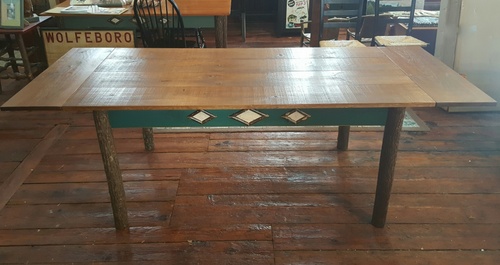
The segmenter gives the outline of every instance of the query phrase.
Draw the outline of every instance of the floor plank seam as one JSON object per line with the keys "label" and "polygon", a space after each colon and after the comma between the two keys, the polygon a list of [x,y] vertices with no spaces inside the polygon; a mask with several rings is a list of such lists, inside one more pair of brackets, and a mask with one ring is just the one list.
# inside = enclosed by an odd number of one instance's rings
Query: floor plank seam
{"label": "floor plank seam", "polygon": [[46,135],[35,147],[26,157],[12,173],[2,184],[0,187],[0,210],[4,208],[4,207],[10,199],[31,173],[35,169],[54,142],[56,142],[64,133],[68,129],[69,125],[67,124],[59,124],[54,126]]}

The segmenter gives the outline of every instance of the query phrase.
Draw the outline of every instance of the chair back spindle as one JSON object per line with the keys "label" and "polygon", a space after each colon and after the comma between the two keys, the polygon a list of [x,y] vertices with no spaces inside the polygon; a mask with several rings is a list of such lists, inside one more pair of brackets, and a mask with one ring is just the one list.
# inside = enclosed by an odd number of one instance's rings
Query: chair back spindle
{"label": "chair back spindle", "polygon": [[[325,38],[325,30],[332,29],[338,30],[343,28],[346,29],[351,28],[355,29],[356,33],[360,31],[361,27],[362,18],[364,11],[364,0],[323,0],[320,9],[320,21],[319,40],[327,39],[329,37]],[[359,40],[358,38],[355,39]]]}
{"label": "chair back spindle", "polygon": [[177,5],[174,0],[134,0],[134,17],[139,28],[142,42],[144,47],[151,48],[176,48],[187,47],[183,18]]}
{"label": "chair back spindle", "polygon": [[[381,28],[384,31],[388,24],[403,23],[407,24],[407,28],[406,35],[410,35],[412,31],[414,22],[415,11],[416,7],[416,0],[411,0],[410,5],[402,6],[398,6],[382,5],[379,0],[375,0],[374,5],[374,25],[372,35],[372,47],[374,44],[374,37],[378,35],[384,35],[385,32],[379,32]],[[392,16],[389,18],[383,16],[383,15],[392,12],[403,12],[408,13],[408,16]]]}

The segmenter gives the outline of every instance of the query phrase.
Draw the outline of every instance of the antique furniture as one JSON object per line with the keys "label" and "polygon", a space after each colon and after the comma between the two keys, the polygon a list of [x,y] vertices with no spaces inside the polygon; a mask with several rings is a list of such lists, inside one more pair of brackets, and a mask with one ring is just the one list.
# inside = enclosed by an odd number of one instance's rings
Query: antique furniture
{"label": "antique furniture", "polygon": [[[182,14],[174,0],[157,1],[155,0],[134,0],[133,8],[134,10],[134,16],[140,32],[140,37],[144,47],[151,48],[181,48],[196,47],[203,48],[205,44],[200,28],[185,28],[184,21]],[[192,38],[187,39],[188,36]]]}
{"label": "antique furniture", "polygon": [[[38,28],[40,24],[51,18],[46,16],[41,16],[37,21],[30,23],[22,29],[0,29],[0,33],[4,38],[2,47],[0,49],[0,59],[4,64],[0,68],[0,72],[6,71],[2,73],[1,78],[10,78],[19,79],[26,78],[30,80],[34,78],[35,74],[44,68],[46,63],[42,56],[35,56],[41,53],[40,52],[41,41],[38,32]],[[31,34],[31,45],[27,46],[25,39],[28,34]],[[11,67],[12,71],[7,73],[6,69]],[[32,61],[35,57],[38,61]],[[19,70],[22,66],[23,71]]]}
{"label": "antique furniture", "polygon": [[[379,28],[386,28],[389,23],[393,25],[399,23],[404,23],[407,25],[406,30],[406,35],[410,35],[412,31],[414,21],[416,4],[416,0],[411,0],[410,5],[394,6],[389,5],[385,5],[379,0],[375,0],[374,7],[374,29],[372,37],[371,45],[374,46],[375,44],[375,37],[381,34],[375,30]],[[389,19],[385,19],[380,15],[386,13],[391,14],[393,12],[404,12],[408,13],[408,16],[393,16]],[[385,33],[381,35],[386,35]]]}
{"label": "antique furniture", "polygon": [[[113,139],[112,127],[157,127],[180,126],[187,127],[236,126],[255,131],[261,126],[385,125],[382,143],[375,199],[371,223],[376,227],[384,227],[389,204],[400,135],[405,109],[410,108],[462,105],[495,105],[496,101],[418,46],[401,47],[333,48],[271,48],[193,49],[94,48],[77,48],[70,51],[0,107],[2,111],[27,110],[92,111],[108,183],[116,229],[128,231],[128,215],[119,162]],[[348,135],[340,130],[337,146],[340,152],[346,152]]]}
{"label": "antique furniture", "polygon": [[364,44],[356,40],[321,40],[319,46],[322,47],[366,47]]}
{"label": "antique furniture", "polygon": [[390,36],[375,36],[375,42],[377,46],[415,46],[426,47],[428,44],[416,38],[411,36],[401,35],[394,35]]}
{"label": "antique furniture", "polygon": [[[321,2],[319,10],[312,5],[311,16],[311,20],[301,23],[301,36],[300,45],[317,47],[320,44],[315,41],[311,45],[311,39],[317,39],[315,38],[311,38],[311,34],[320,34],[316,37],[319,41],[326,40],[338,39],[339,30],[352,28],[355,32],[359,32],[361,28],[361,18],[363,14],[364,0],[321,0]],[[311,28],[316,26],[320,28],[317,30],[311,30]],[[356,40],[360,40],[357,37]]]}
{"label": "antique furniture", "polygon": [[[104,12],[97,13],[66,13],[62,11],[70,5],[70,1],[68,0],[43,13],[56,17],[57,22],[57,28],[43,29],[42,34],[46,50],[49,65],[51,64],[72,48],[81,47],[131,47],[138,46],[135,41],[137,26],[134,17],[134,12],[130,5],[126,6],[124,12],[116,14],[112,14]],[[189,28],[208,28],[215,27],[215,47],[227,47],[227,16],[230,14],[231,0],[219,0],[215,1],[207,0],[176,0],[178,7],[182,12],[184,27]],[[120,8],[111,8],[107,10],[116,10]]]}

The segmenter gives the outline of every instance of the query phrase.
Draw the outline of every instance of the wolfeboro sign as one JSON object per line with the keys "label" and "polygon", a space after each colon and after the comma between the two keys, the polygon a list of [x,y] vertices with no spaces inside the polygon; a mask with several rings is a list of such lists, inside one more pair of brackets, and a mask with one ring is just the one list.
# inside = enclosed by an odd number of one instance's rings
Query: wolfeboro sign
{"label": "wolfeboro sign", "polygon": [[135,41],[134,32],[131,30],[46,30],[42,32],[48,63],[50,65],[72,48],[81,47],[135,47]]}

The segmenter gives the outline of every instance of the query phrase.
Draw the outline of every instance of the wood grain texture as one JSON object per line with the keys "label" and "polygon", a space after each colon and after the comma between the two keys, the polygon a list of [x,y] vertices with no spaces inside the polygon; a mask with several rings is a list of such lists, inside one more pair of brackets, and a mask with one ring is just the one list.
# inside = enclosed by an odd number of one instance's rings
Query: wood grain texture
{"label": "wood grain texture", "polygon": [[111,127],[109,123],[107,112],[101,111],[94,111],[93,113],[97,136],[107,181],[110,198],[112,206],[115,224],[117,231],[128,231],[129,227],[128,220],[128,214],[126,204],[125,190],[124,189],[121,170],[120,168]]}
{"label": "wood grain texture", "polygon": [[[76,260],[82,263],[106,264],[110,262],[116,264],[130,263],[137,264],[205,264],[209,265],[226,264],[274,264],[273,252],[270,250],[273,244],[269,241],[241,241],[237,240],[231,241],[189,241],[174,243],[134,244],[123,244],[111,245],[107,244],[81,245],[70,245],[64,248],[52,246],[25,246],[4,248],[0,248],[0,255],[6,263],[22,262],[32,264],[62,263],[64,264],[71,263]],[[142,253],[140,256],[135,253]]]}
{"label": "wood grain texture", "polygon": [[[9,101],[9,103],[5,103],[2,107],[14,106],[19,105],[14,109],[27,109],[26,106],[31,105],[31,109],[60,109],[63,105],[88,77],[102,61],[106,57],[111,53],[113,49],[107,48],[98,48],[91,50],[72,50],[68,52],[66,57],[53,64],[52,70],[42,72],[36,79],[37,81],[30,83],[20,91],[19,95]],[[72,58],[74,54],[77,58]]]}
{"label": "wood grain texture", "polygon": [[[230,15],[231,9],[231,0],[175,0],[183,16],[226,16]],[[75,14],[71,14],[56,12],[45,12],[42,14],[46,14],[52,16],[75,16]],[[121,16],[133,16],[133,9],[129,8],[126,12],[119,15]],[[67,7],[70,5],[70,1],[68,0],[57,5],[57,7]],[[82,14],[77,14],[77,16],[82,16]]]}
{"label": "wood grain texture", "polygon": [[[121,238],[115,234],[111,207],[91,113],[79,112],[0,112],[0,135],[4,141],[42,138],[51,129],[47,125],[70,123],[70,127],[49,151],[16,193],[15,200],[0,211],[0,262],[10,264],[142,264],[146,265],[183,264],[311,264],[376,265],[416,264],[499,265],[500,261],[499,233],[500,207],[500,113],[449,113],[435,108],[414,110],[432,130],[423,132],[402,132],[386,229],[375,229],[369,224],[376,182],[377,166],[382,132],[351,132],[349,151],[338,157],[335,147],[336,132],[309,132],[165,133],[157,134],[157,147],[154,153],[143,152],[141,129],[126,129],[114,130],[120,164],[130,164],[122,173],[128,200],[130,236]],[[297,37],[272,38],[272,27],[262,27],[262,21],[248,24],[247,43],[241,43],[239,20],[234,20],[229,31],[230,46],[250,47],[299,46]],[[0,174],[9,174],[19,163],[8,159],[9,151],[17,152],[8,144],[0,162]],[[2,80],[6,94],[13,95],[10,84],[18,84],[13,80]],[[327,160],[311,161],[312,156],[324,156]],[[266,159],[276,164],[264,166]],[[253,158],[246,163],[240,159]]]}
{"label": "wood grain texture", "polygon": [[[460,105],[464,100],[469,101],[469,105],[496,105],[495,100],[484,93],[476,89],[471,89],[475,86],[443,63],[435,58],[430,54],[422,51],[421,47],[399,47],[395,49],[381,49],[389,58],[398,64],[417,85],[436,101],[438,106],[447,106]],[[422,63],[431,61],[434,63]]]}
{"label": "wood grain texture", "polygon": [[409,261],[416,265],[441,264],[447,264],[466,265],[478,263],[485,264],[494,264],[500,262],[500,256],[494,252],[487,252],[474,250],[468,251],[467,250],[456,252],[453,256],[447,251],[437,251],[433,250],[427,251],[425,249],[421,251],[401,251],[388,253],[387,251],[365,251],[361,250],[353,251],[277,251],[275,257],[275,264],[306,264],[312,261],[318,264],[345,265],[385,265],[389,264],[394,265],[408,262]]}
{"label": "wood grain texture", "polygon": [[[499,247],[499,241],[492,238],[500,236],[500,230],[495,228],[495,224],[491,224],[477,225],[474,233],[467,229],[467,225],[458,224],[456,225],[445,225],[439,226],[406,224],[392,224],[389,229],[379,229],[372,227],[360,225],[341,224],[337,225],[333,225],[297,224],[299,225],[276,226],[274,231],[275,247],[276,250],[297,250],[310,249],[325,250],[344,249],[348,246],[360,250],[378,250],[383,249],[389,246],[396,249],[410,249],[416,246],[421,249],[428,250],[453,249],[495,249]],[[370,240],[364,240],[362,236],[355,235],[370,234]],[[436,237],[436,230],[440,230],[441,236]]]}
{"label": "wood grain texture", "polygon": [[399,143],[400,139],[400,135],[404,118],[405,110],[404,108],[390,108],[388,114],[384,132],[379,167],[377,182],[376,193],[371,224],[372,223],[375,227],[383,228],[385,225],[392,185],[393,181]]}
{"label": "wood grain texture", "polygon": [[[28,86],[5,105],[4,109],[49,106],[70,110],[145,109],[229,109],[252,108],[332,108],[365,107],[429,107],[441,102],[467,103],[492,102],[490,98],[466,81],[446,74],[453,71],[441,66],[440,82],[429,82],[428,72],[437,64],[436,59],[427,56],[423,50],[402,50],[398,47],[353,49],[345,48],[317,48],[305,49],[295,48],[243,49],[237,48],[224,50],[214,49],[137,49],[117,48],[111,51],[107,49],[75,49],[62,60],[44,72],[33,87]],[[467,97],[450,95],[448,85],[455,83],[470,92]],[[62,83],[63,90],[56,96],[47,93],[51,90],[54,80],[45,77],[49,76]],[[81,72],[80,78],[65,87],[64,82],[69,82],[68,68]],[[443,97],[433,100],[423,91],[431,91],[435,94],[441,93]],[[176,69],[166,75],[164,69]],[[88,60],[89,54],[93,54],[92,59]]]}
{"label": "wood grain texture", "polygon": [[33,149],[22,161],[16,169],[11,173],[9,177],[4,179],[0,186],[0,190],[2,191],[0,195],[0,209],[2,209],[11,198],[17,189],[21,186],[24,181],[29,175],[41,160],[47,150],[64,132],[68,127],[68,125],[58,125],[53,128]]}
{"label": "wood grain texture", "polygon": [[[68,110],[118,109],[201,109],[278,108],[292,108],[399,107],[410,106],[417,107],[434,106],[435,102],[431,99],[395,64],[378,49],[319,48],[315,49],[286,48],[278,49],[230,49],[226,50],[212,49],[116,49],[108,56],[104,56],[84,69],[94,72],[83,83],[73,82],[73,86],[79,86],[76,92],[71,88],[61,95],[72,94],[69,98],[60,96],[58,100],[48,97],[46,104],[51,105],[59,104],[61,108]],[[26,87],[14,99],[19,98],[6,104],[3,108],[13,107],[17,108],[41,105],[38,101],[29,103],[29,99],[34,93],[36,99],[45,97],[40,92],[51,87],[53,80],[49,82],[41,78],[36,82],[37,88]],[[83,61],[85,54],[94,52],[94,49],[75,49],[71,54],[66,55],[65,59],[43,73],[49,76],[58,75],[63,69],[74,66],[73,57],[78,57],[77,61]],[[176,73],[166,75],[162,69],[176,69]]]}

